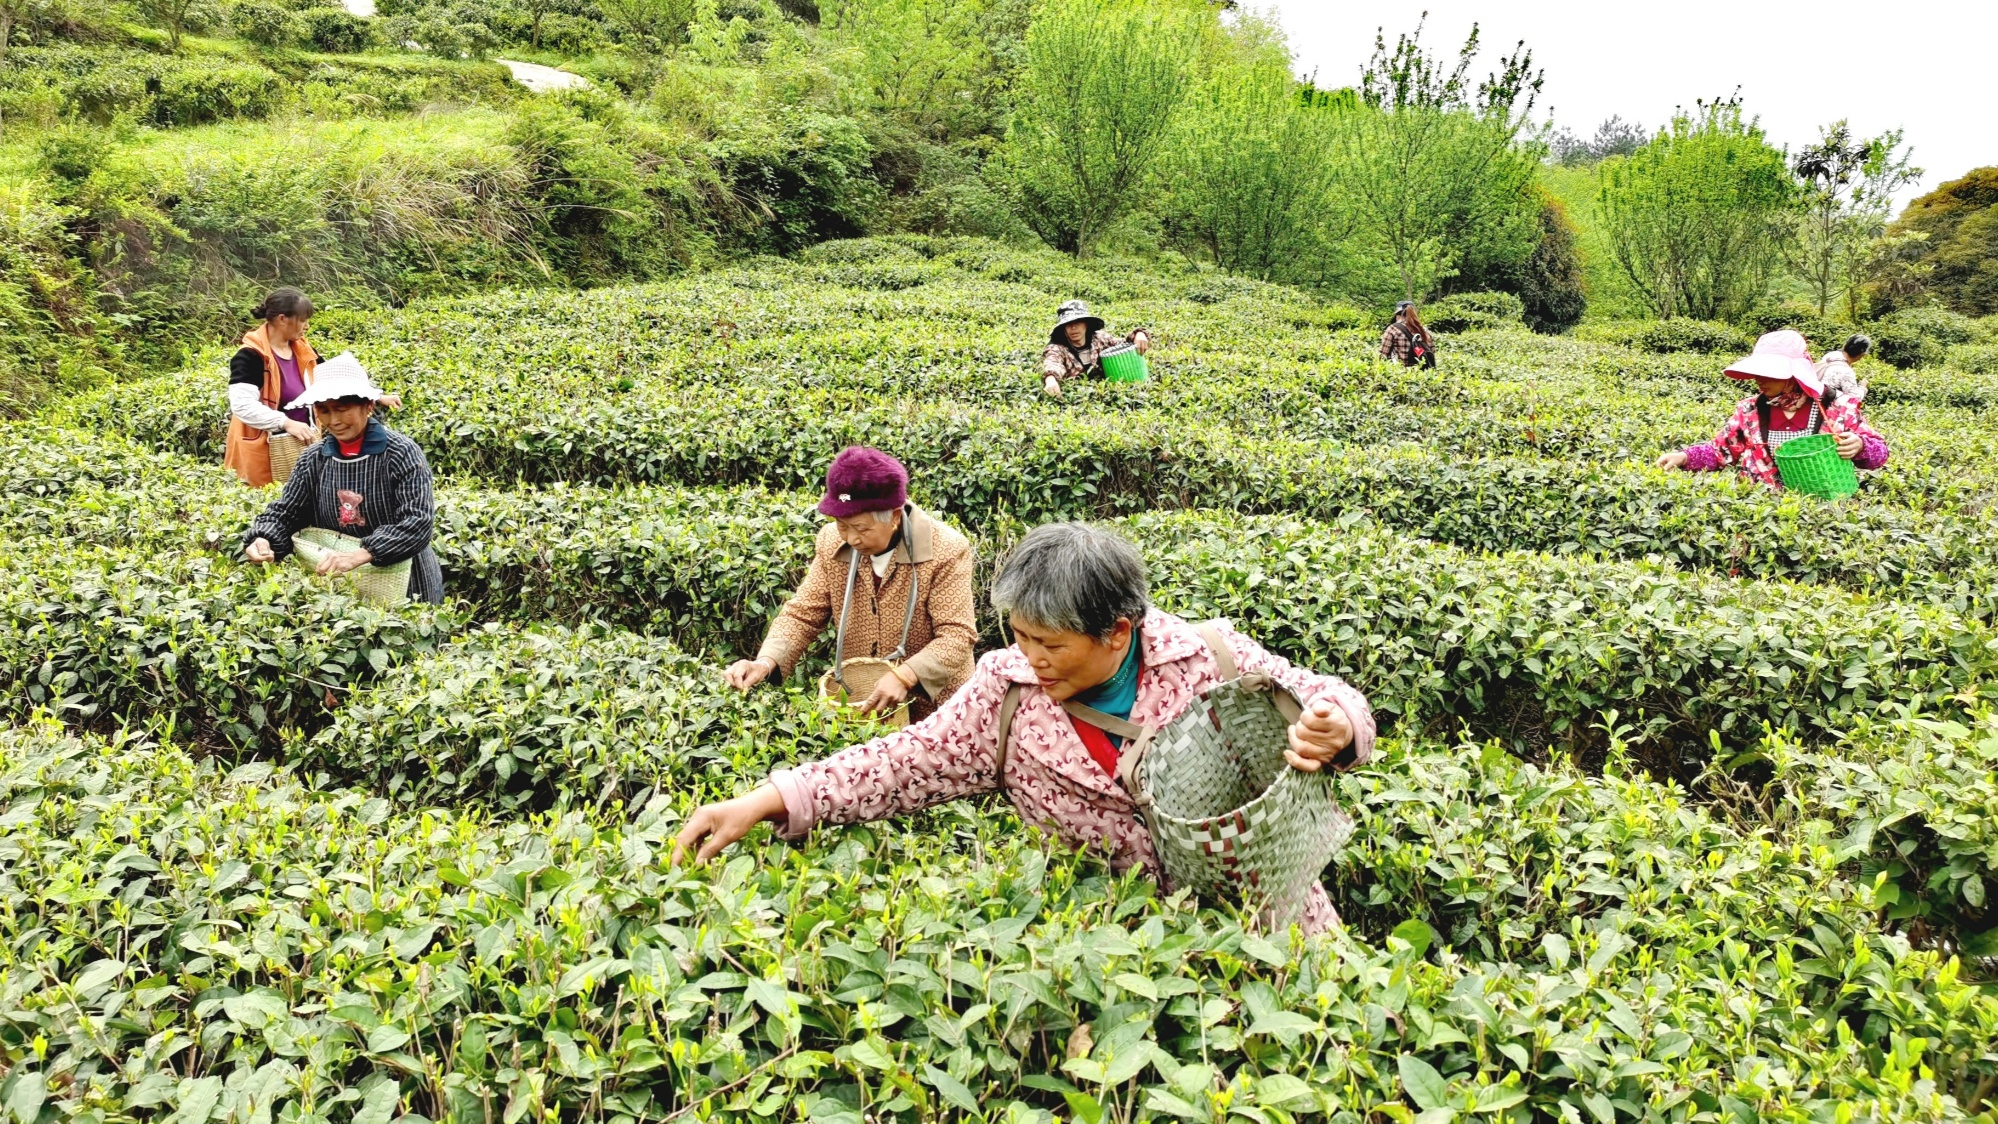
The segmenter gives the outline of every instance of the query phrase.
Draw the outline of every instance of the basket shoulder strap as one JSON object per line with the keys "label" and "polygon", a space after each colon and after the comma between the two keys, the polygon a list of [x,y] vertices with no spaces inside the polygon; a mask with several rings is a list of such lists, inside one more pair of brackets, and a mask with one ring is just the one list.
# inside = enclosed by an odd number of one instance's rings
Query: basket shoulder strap
{"label": "basket shoulder strap", "polygon": [[847,682],[842,669],[845,662],[844,647],[847,619],[851,608],[853,593],[858,573],[859,551],[849,548],[851,554],[842,602],[836,627],[835,648],[832,659],[835,677],[851,698],[853,691]]}
{"label": "basket shoulder strap", "polygon": [[1022,689],[1019,683],[1008,685],[998,713],[997,738],[994,754],[995,778],[999,791],[1005,792],[1005,773],[1012,720],[1017,709]]}
{"label": "basket shoulder strap", "polygon": [[1216,621],[1211,620],[1197,623],[1193,627],[1210,651],[1216,663],[1218,674],[1223,682],[1238,678],[1239,672],[1231,650],[1220,633]]}
{"label": "basket shoulder strap", "polygon": [[1064,711],[1074,718],[1079,719],[1106,732],[1128,740],[1145,735],[1145,728],[1124,718],[1120,718],[1072,700],[1066,700],[1061,705]]}

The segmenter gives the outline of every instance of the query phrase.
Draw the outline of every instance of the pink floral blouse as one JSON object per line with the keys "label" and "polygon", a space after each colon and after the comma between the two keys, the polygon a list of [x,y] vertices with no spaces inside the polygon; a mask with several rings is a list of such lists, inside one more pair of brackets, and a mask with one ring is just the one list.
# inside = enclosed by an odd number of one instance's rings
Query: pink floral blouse
{"label": "pink floral blouse", "polygon": [[[788,818],[780,834],[796,840],[820,823],[847,824],[884,818],[1000,788],[994,769],[998,713],[1009,685],[1024,685],[1011,726],[1003,787],[1024,820],[1047,828],[1069,846],[1101,852],[1118,872],[1139,864],[1155,879],[1164,876],[1133,798],[1090,755],[1067,714],[1040,687],[1027,659],[1015,646],[983,656],[969,681],[929,718],[897,732],[770,777],[785,803]],[[1165,725],[1202,691],[1220,683],[1216,663],[1192,625],[1154,608],[1141,626],[1140,680],[1130,721],[1149,728]],[[1377,729],[1365,696],[1339,679],[1297,667],[1224,624],[1219,627],[1241,673],[1262,672],[1293,692],[1305,706],[1324,698],[1338,705],[1352,725],[1358,762],[1371,759]],[[1321,886],[1314,887],[1301,921],[1306,932],[1323,932],[1338,919]]]}

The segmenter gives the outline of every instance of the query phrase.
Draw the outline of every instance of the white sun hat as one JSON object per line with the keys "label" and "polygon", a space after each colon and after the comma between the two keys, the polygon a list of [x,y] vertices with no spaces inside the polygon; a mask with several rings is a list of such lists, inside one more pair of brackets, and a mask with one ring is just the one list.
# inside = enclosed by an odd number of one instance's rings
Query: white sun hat
{"label": "white sun hat", "polygon": [[310,387],[283,408],[287,410],[307,407],[343,398],[354,397],[377,401],[386,393],[375,385],[366,371],[351,352],[343,352],[317,366]]}

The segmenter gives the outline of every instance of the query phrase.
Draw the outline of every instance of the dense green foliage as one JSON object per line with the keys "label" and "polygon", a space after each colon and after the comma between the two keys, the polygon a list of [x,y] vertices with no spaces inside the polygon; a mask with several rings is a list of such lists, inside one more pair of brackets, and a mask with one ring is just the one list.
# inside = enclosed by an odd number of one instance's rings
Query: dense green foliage
{"label": "dense green foliage", "polygon": [[[1831,131],[1792,165],[1731,102],[1647,138],[1629,126],[1543,152],[1533,55],[1522,43],[1480,82],[1476,30],[1452,60],[1385,32],[1353,89],[1306,85],[1271,19],[1192,0],[387,0],[366,20],[317,0],[0,1],[0,414],[0,605],[0,1110],[15,1124],[658,1124],[674,1121],[1332,1121],[1340,1124],[1991,1121],[1998,1093],[1998,331],[1975,300],[1976,201],[1958,190],[1878,237],[1899,145]],[[992,794],[783,843],[761,828],[717,866],[673,866],[669,844],[691,809],[884,730],[814,695],[829,636],[789,681],[738,694],[718,669],[753,649],[807,562],[827,458],[860,441],[907,460],[915,499],[971,535],[981,598],[1000,554],[1042,520],[1103,519],[1143,551],[1160,608],[1229,619],[1277,653],[1365,690],[1383,731],[1378,759],[1335,782],[1358,831],[1322,875],[1344,924],[1321,936],[1259,929],[1233,902],[1178,895],[1058,845]],[[268,499],[220,467],[224,359],[262,289],[306,287],[322,354],[349,348],[404,402],[389,418],[434,465],[445,605],[369,605],[295,567],[246,564],[242,528]],[[1779,326],[1825,350],[1859,327],[1879,341],[1865,409],[1894,456],[1840,504],[1651,467],[1659,452],[1711,436],[1743,392],[1719,367]],[[1150,382],[1040,394],[1033,374],[1054,306],[1073,297],[1153,337]],[[1444,363],[1405,370],[1374,358],[1389,302],[1422,299]],[[529,98],[490,57],[565,65],[593,88]],[[1009,639],[981,599],[979,648]]]}
{"label": "dense green foliage", "polygon": [[1998,314],[1998,167],[1982,167],[1946,183],[1911,202],[1890,229],[1889,269],[1874,289],[1874,299],[1886,308],[1937,301],[1972,317]]}
{"label": "dense green foliage", "polygon": [[1616,260],[1633,287],[1645,297],[1660,318],[1726,319],[1748,312],[1762,295],[1784,247],[1786,210],[1796,192],[1783,156],[1735,101],[1702,104],[1696,115],[1681,113],[1656,138],[1627,157],[1612,158],[1603,165],[1600,209],[1616,246]]}

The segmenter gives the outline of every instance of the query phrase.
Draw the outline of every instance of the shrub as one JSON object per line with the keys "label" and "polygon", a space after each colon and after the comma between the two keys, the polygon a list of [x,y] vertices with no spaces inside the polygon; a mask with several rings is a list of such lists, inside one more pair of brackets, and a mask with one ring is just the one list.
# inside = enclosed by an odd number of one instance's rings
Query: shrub
{"label": "shrub", "polygon": [[240,37],[261,46],[276,48],[290,46],[303,37],[305,30],[297,14],[287,8],[254,0],[236,0],[228,7],[228,16],[231,29]]}
{"label": "shrub", "polygon": [[1978,339],[1977,323],[1970,318],[1940,307],[1928,306],[1903,309],[1890,314],[1874,325],[1875,353],[1882,361],[1903,369],[1941,364],[1950,347]]}
{"label": "shrub", "polygon": [[864,128],[856,119],[809,110],[780,110],[774,117],[715,139],[707,148],[724,177],[768,217],[749,226],[742,235],[747,250],[789,254],[821,240],[851,237],[865,233],[883,199],[882,188],[870,175],[874,151]]}
{"label": "shrub", "polygon": [[644,804],[647,792],[671,791],[679,801],[732,796],[741,776],[754,775],[772,759],[818,758],[880,732],[871,721],[812,706],[803,692],[768,688],[746,695],[723,684],[715,663],[682,653],[666,642],[600,628],[518,632],[489,626],[426,657],[401,665],[342,707],[331,726],[293,753],[308,765],[411,803],[479,804],[510,810],[564,805]]}
{"label": "shrub", "polygon": [[1713,355],[1726,354],[1739,355],[1749,350],[1753,341],[1746,333],[1729,325],[1717,322],[1674,318],[1669,320],[1640,321],[1594,326],[1580,333],[1585,338],[1603,339],[1640,350],[1660,354],[1691,352]]}
{"label": "shrub", "polygon": [[1432,302],[1421,311],[1426,325],[1439,331],[1452,332],[1503,327],[1522,323],[1525,315],[1524,304],[1518,296],[1502,292],[1475,292],[1447,296]]}
{"label": "shrub", "polygon": [[[1364,917],[1406,917],[1372,946],[1341,933],[1314,943],[1248,933],[1232,918],[1060,852],[1008,820],[946,809],[938,832],[850,829],[694,872],[664,866],[681,805],[669,797],[607,815],[496,821],[447,810],[405,815],[369,793],[315,786],[288,769],[200,760],[170,746],[65,739],[44,728],[0,736],[0,813],[10,822],[11,886],[59,888],[86,877],[116,879],[123,908],[24,888],[0,935],[36,949],[36,969],[7,977],[12,1016],[47,1041],[50,1059],[145,1058],[140,1069],[103,1063],[91,1086],[103,1104],[237,1109],[254,1094],[225,1086],[223,1073],[278,1065],[294,1034],[311,1038],[325,1067],[274,1083],[262,1095],[281,1113],[307,1095],[399,1098],[434,1076],[460,1115],[504,1066],[542,1078],[534,1096],[553,1114],[582,1117],[604,1096],[648,1119],[719,1101],[745,1117],[765,1097],[825,1120],[859,1120],[857,1086],[896,1089],[898,1121],[978,1115],[990,1107],[1017,1121],[1141,1100],[1156,1114],[1196,1118],[1210,1095],[1259,1113],[1333,1115],[1347,1106],[1513,1106],[1546,1116],[1618,1113],[1611,1100],[1757,1104],[1780,1066],[1782,1097],[1804,1118],[1845,1110],[1872,1118],[1941,1117],[1981,1105],[1998,1002],[1879,925],[1868,887],[1842,876],[1829,846],[1783,847],[1685,807],[1670,788],[1525,769],[1451,750],[1412,749],[1358,795],[1369,838],[1355,860],[1381,872],[1381,899]],[[150,1019],[171,1020],[216,1049],[180,1052],[179,1083],[141,1078],[166,1062],[143,1020],[65,1018],[79,1004],[128,1010],[143,1000]],[[1477,923],[1477,900],[1523,899],[1531,912],[1506,934]],[[418,1036],[447,1041],[417,1078],[397,1058]],[[46,1088],[46,1070],[21,1066],[15,1087]],[[1481,958],[1485,943],[1520,953],[1512,964]],[[1563,1047],[1534,1054],[1555,1025]]]}
{"label": "shrub", "polygon": [[261,119],[276,110],[284,95],[284,84],[273,72],[259,65],[197,62],[184,59],[164,69],[148,110],[149,123],[161,127],[194,125],[236,118]]}
{"label": "shrub", "polygon": [[369,21],[337,7],[312,7],[299,14],[305,37],[315,49],[330,53],[345,54],[358,53],[372,44],[374,36],[374,27]]}
{"label": "shrub", "polygon": [[1948,349],[1945,356],[1945,365],[1956,370],[1987,376],[1998,376],[1998,344],[1959,344]]}
{"label": "shrub", "polygon": [[1742,326],[1746,332],[1756,336],[1779,330],[1795,330],[1805,336],[1814,355],[1839,348],[1855,330],[1850,324],[1833,317],[1820,315],[1812,305],[1796,301],[1785,301],[1779,305],[1753,313],[1744,319]]}
{"label": "shrub", "polygon": [[42,167],[58,181],[71,186],[87,179],[104,164],[114,148],[115,139],[108,130],[77,124],[57,127],[41,134],[36,143],[37,153]]}
{"label": "shrub", "polygon": [[368,606],[287,573],[266,575],[189,554],[160,556],[109,549],[75,551],[53,541],[7,560],[0,628],[0,695],[14,720],[45,707],[86,729],[155,728],[204,747],[250,749],[272,744],[285,729],[313,730],[325,719],[328,691],[352,690],[409,653],[433,646],[459,623],[449,610],[421,608],[392,612]]}

